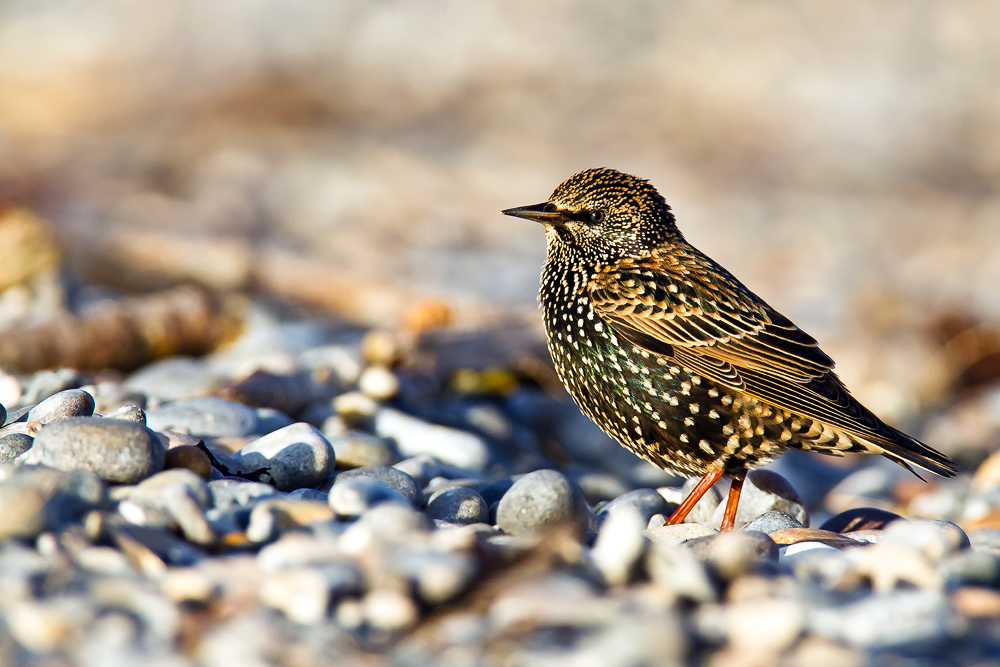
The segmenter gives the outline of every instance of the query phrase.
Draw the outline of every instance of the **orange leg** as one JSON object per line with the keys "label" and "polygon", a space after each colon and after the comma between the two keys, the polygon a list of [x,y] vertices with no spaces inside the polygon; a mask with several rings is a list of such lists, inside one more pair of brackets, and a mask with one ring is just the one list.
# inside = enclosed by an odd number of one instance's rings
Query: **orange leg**
{"label": "orange leg", "polygon": [[709,471],[699,482],[669,518],[665,525],[670,525],[677,524],[683,521],[688,514],[703,496],[723,475],[723,468]]}
{"label": "orange leg", "polygon": [[741,490],[747,474],[747,470],[742,470],[733,478],[730,489],[727,501],[726,508],[721,526],[721,532],[729,532],[734,527]]}

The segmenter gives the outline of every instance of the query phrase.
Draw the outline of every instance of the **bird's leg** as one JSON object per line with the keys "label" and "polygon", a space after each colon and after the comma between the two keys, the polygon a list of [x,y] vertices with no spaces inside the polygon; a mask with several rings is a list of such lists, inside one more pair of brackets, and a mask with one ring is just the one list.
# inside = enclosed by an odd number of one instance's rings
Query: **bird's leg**
{"label": "bird's leg", "polygon": [[734,527],[741,490],[747,474],[747,470],[741,470],[733,478],[728,496],[726,507],[720,530],[724,532],[730,531]]}
{"label": "bird's leg", "polygon": [[708,490],[723,476],[724,467],[719,468],[710,470],[700,481],[668,519],[665,525],[670,525],[677,524],[683,521],[688,514]]}

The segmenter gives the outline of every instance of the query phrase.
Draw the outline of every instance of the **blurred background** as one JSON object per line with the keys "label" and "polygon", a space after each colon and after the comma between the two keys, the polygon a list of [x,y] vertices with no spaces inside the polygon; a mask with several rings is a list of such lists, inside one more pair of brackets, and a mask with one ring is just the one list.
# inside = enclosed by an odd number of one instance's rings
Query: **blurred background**
{"label": "blurred background", "polygon": [[0,240],[6,256],[0,271],[0,324],[21,327],[110,292],[138,292],[194,282],[217,292],[252,292],[298,303],[365,325],[398,326],[412,304],[435,300],[459,329],[522,321],[530,336],[541,337],[534,297],[545,244],[539,227],[499,216],[499,209],[543,201],[560,181],[582,168],[605,165],[649,178],[672,204],[686,237],[822,342],[857,395],[883,417],[921,432],[929,443],[978,463],[1000,440],[1000,42],[1000,5],[984,1],[942,3],[620,2],[293,1],[279,0],[139,3],[121,1],[7,0],[0,3]]}

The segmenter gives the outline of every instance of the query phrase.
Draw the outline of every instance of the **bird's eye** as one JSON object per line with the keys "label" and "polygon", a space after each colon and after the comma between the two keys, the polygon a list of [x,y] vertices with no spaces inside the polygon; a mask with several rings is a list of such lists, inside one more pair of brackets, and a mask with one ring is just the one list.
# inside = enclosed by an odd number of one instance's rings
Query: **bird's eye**
{"label": "bird's eye", "polygon": [[604,221],[605,217],[605,213],[600,210],[596,210],[588,213],[587,218],[588,222],[592,224],[598,224]]}

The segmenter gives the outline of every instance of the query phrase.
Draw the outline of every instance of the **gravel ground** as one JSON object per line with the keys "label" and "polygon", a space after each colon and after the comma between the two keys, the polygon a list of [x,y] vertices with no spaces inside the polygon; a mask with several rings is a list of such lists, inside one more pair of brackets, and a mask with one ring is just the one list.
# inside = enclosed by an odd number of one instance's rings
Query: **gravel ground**
{"label": "gravel ground", "polygon": [[570,404],[513,368],[453,374],[402,334],[339,328],[317,321],[283,321],[260,311],[239,341],[206,359],[168,358],[126,376],[85,376],[67,369],[0,378],[6,421],[0,441],[0,652],[3,664],[296,665],[784,665],[1000,665],[1000,457],[994,455],[954,480],[923,483],[886,461],[863,457],[842,462],[795,453],[749,476],[735,533],[719,534],[721,494],[708,494],[683,525],[665,526],[685,483],[634,458],[600,433]]}

